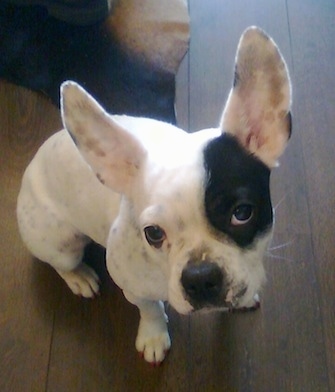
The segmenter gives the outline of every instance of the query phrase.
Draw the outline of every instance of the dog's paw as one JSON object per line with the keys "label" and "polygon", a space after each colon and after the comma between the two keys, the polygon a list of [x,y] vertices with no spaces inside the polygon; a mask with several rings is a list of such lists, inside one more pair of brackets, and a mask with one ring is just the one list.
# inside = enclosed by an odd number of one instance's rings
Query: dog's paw
{"label": "dog's paw", "polygon": [[94,270],[90,267],[83,263],[71,271],[66,272],[57,270],[59,274],[65,281],[74,294],[87,298],[92,298],[99,293],[99,285],[100,281],[98,276]]}
{"label": "dog's paw", "polygon": [[137,337],[136,342],[136,349],[145,360],[154,366],[159,366],[164,359],[171,346],[170,338],[165,321],[159,320],[152,321],[141,319],[140,323]]}

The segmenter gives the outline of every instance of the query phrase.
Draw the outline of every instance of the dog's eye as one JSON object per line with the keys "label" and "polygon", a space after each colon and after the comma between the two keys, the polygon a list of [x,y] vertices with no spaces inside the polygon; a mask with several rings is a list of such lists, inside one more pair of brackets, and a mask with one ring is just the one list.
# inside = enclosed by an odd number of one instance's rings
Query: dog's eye
{"label": "dog's eye", "polygon": [[250,204],[239,204],[234,210],[231,219],[231,224],[234,226],[243,225],[249,222],[253,216],[254,212],[254,207]]}
{"label": "dog's eye", "polygon": [[147,226],[149,227],[145,227],[144,231],[146,239],[150,245],[158,249],[161,248],[166,237],[166,235],[163,229],[158,226]]}

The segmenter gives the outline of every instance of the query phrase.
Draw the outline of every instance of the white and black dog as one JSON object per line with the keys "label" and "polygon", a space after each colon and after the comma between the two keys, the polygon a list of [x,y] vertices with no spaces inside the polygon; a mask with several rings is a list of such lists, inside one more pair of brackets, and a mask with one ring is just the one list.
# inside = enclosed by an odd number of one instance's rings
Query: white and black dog
{"label": "white and black dog", "polygon": [[167,300],[179,313],[186,314],[196,310],[212,308],[251,308],[257,306],[257,294],[265,279],[263,258],[271,236],[273,217],[269,186],[270,172],[285,149],[291,130],[291,88],[287,67],[275,43],[260,29],[252,26],[243,33],[238,46],[233,86],[223,113],[220,127],[189,134],[172,125],[150,119],[110,115],[75,82],[65,82],[61,88],[61,110],[64,128],[46,141],[39,150],[24,174],[17,209],[19,227],[23,240],[33,255],[54,267],[74,293],[86,297],[92,297],[99,291],[99,279],[95,272],[82,261],[84,247],[91,239],[107,248],[107,270],[127,299],[139,308],[141,318],[135,346],[150,363],[158,364],[163,360],[170,344],[163,302]]}

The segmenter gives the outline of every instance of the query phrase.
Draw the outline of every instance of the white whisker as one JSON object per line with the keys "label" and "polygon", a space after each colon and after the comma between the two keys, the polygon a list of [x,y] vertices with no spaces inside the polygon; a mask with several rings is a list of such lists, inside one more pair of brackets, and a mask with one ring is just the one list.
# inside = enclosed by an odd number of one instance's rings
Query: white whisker
{"label": "white whisker", "polygon": [[295,262],[295,260],[290,258],[288,258],[281,256],[277,255],[273,255],[272,253],[267,252],[266,254],[267,256],[272,258],[281,260],[290,262],[292,262],[290,263]]}
{"label": "white whisker", "polygon": [[287,197],[288,195],[291,191],[290,189],[289,191],[287,191],[284,195],[278,202],[274,207],[275,208],[273,208],[275,212],[277,209],[283,202]]}
{"label": "white whisker", "polygon": [[285,243],[278,245],[268,248],[268,251],[271,251],[281,249],[287,247],[295,242],[294,238],[293,240],[288,241]]}

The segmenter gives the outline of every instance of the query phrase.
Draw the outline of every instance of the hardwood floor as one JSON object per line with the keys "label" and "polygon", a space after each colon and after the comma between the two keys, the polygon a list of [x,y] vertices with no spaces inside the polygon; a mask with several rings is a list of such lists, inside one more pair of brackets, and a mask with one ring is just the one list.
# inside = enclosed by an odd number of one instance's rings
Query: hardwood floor
{"label": "hardwood floor", "polygon": [[293,136],[279,168],[275,169],[272,178],[272,192],[276,213],[276,226],[273,244],[266,262],[268,282],[262,294],[260,310],[252,313],[181,316],[168,306],[173,347],[167,359],[160,368],[154,369],[138,358],[134,345],[138,320],[137,310],[127,302],[106,274],[101,250],[94,248],[88,250],[87,261],[94,263],[103,281],[101,296],[93,301],[83,300],[74,296],[51,268],[31,258],[19,239],[15,217],[15,203],[23,170],[43,140],[61,126],[58,110],[43,96],[1,81],[0,88],[0,388],[2,392],[153,391],[197,391],[312,392],[335,391],[335,72],[335,4],[333,0],[251,0],[247,2],[239,0],[190,0],[191,30],[191,45],[177,78],[177,108],[179,124],[190,131],[217,125],[231,83],[234,55],[239,36],[248,25],[255,24],[265,29],[277,42],[289,66],[293,87]]}

